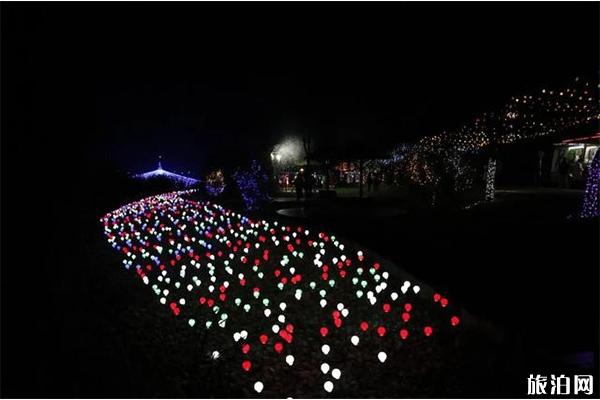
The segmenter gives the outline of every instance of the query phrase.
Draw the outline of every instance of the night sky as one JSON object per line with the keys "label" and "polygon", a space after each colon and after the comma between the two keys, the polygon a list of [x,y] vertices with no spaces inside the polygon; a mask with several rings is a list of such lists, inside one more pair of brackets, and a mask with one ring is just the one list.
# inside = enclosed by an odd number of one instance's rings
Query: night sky
{"label": "night sky", "polygon": [[5,114],[13,124],[7,135],[26,139],[15,144],[24,157],[36,162],[32,172],[49,162],[69,169],[76,165],[107,165],[122,171],[139,172],[153,168],[160,153],[167,168],[197,175],[209,166],[233,166],[266,153],[284,135],[308,133],[329,146],[386,146],[455,128],[482,112],[499,107],[511,96],[547,85],[559,85],[577,76],[596,79],[598,71],[598,4],[592,4],[315,4],[212,4],[190,3],[166,4],[7,4],[3,8],[3,54],[5,90],[14,92]]}

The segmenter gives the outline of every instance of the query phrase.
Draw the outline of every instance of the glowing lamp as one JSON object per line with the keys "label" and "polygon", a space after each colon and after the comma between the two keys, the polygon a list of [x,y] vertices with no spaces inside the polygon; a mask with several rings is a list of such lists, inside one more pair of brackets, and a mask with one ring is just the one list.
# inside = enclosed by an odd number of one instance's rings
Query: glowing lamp
{"label": "glowing lamp", "polygon": [[430,326],[426,326],[424,329],[424,335],[428,337],[432,335],[433,331],[432,327]]}
{"label": "glowing lamp", "polygon": [[281,353],[283,350],[283,344],[280,342],[276,342],[274,346],[274,348],[277,353]]}

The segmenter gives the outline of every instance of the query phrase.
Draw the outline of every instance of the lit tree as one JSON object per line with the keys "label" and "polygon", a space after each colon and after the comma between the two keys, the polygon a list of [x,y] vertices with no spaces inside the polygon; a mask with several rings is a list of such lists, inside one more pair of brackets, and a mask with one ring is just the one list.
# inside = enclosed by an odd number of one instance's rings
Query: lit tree
{"label": "lit tree", "polygon": [[584,218],[591,218],[600,216],[599,208],[600,198],[599,186],[600,182],[600,151],[597,151],[591,164],[588,170],[588,174],[581,216]]}

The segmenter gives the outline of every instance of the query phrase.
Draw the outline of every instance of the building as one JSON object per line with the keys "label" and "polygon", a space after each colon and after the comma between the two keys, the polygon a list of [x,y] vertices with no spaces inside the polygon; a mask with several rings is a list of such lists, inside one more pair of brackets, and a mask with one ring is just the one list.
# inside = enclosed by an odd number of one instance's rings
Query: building
{"label": "building", "polygon": [[135,175],[134,177],[138,179],[146,180],[157,179],[166,179],[173,182],[173,183],[187,187],[197,184],[199,180],[189,177],[171,172],[166,170],[162,168],[161,162],[159,160],[157,169],[147,172]]}

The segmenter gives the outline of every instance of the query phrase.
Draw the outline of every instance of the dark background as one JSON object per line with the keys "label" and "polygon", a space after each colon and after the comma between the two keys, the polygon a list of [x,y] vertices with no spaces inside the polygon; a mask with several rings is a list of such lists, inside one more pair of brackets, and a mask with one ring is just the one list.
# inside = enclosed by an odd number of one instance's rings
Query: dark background
{"label": "dark background", "polygon": [[[598,70],[598,5],[589,3],[395,4],[320,4],[72,3],[36,4],[2,3],[2,392],[14,396],[91,395],[107,384],[102,374],[110,374],[110,365],[91,365],[87,376],[71,355],[97,339],[85,315],[111,309],[76,289],[82,264],[91,265],[86,242],[96,231],[95,219],[121,202],[125,197],[108,184],[111,171],[138,172],[153,168],[160,154],[167,168],[199,176],[203,168],[214,165],[233,166],[265,154],[284,134],[308,132],[326,145],[375,143],[383,147],[457,127],[480,113],[501,106],[509,97],[548,85],[558,86],[578,76],[595,80]],[[458,224],[452,234],[460,237],[462,227]],[[95,383],[79,378],[96,376]]]}

